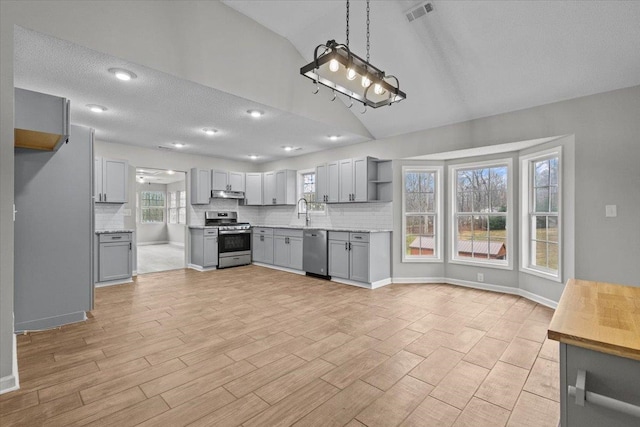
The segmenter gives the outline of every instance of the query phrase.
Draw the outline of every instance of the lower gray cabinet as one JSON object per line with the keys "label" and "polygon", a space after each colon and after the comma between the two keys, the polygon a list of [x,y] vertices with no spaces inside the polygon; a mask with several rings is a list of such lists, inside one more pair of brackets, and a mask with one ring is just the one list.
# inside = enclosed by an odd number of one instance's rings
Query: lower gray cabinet
{"label": "lower gray cabinet", "polygon": [[190,230],[191,244],[191,264],[200,267],[205,268],[216,267],[218,264],[218,229],[191,228]]}
{"label": "lower gray cabinet", "polygon": [[131,233],[107,233],[99,235],[98,256],[98,281],[103,282],[126,279],[132,277],[132,244]]}
{"label": "lower gray cabinet", "polygon": [[340,278],[365,283],[373,283],[390,278],[390,232],[365,233],[357,232],[343,232],[329,231],[328,241],[329,259],[329,275],[333,278]]}
{"label": "lower gray cabinet", "polygon": [[266,264],[274,264],[274,243],[273,228],[265,228],[257,227],[253,229],[252,254],[252,259],[254,262],[258,262]]}
{"label": "lower gray cabinet", "polygon": [[303,256],[302,257],[303,247],[303,230],[295,229],[276,229],[274,232],[273,243],[274,259],[273,263],[279,266],[298,270],[302,270]]}

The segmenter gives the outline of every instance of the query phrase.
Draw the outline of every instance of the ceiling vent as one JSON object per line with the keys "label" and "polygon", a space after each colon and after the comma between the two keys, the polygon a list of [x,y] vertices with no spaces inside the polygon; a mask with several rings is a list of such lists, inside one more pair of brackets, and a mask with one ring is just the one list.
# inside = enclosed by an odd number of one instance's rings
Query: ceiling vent
{"label": "ceiling vent", "polygon": [[428,13],[433,12],[433,7],[431,3],[425,3],[415,8],[413,8],[405,12],[405,15],[409,22],[411,22],[419,18],[424,17]]}
{"label": "ceiling vent", "polygon": [[164,150],[168,150],[173,151],[174,149],[174,148],[166,146],[159,145],[158,148],[159,149]]}

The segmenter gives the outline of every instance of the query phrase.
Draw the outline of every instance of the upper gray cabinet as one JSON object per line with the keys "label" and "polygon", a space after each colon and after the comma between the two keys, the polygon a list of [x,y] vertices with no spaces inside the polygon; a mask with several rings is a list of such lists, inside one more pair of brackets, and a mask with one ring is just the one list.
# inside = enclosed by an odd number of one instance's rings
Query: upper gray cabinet
{"label": "upper gray cabinet", "polygon": [[128,173],[128,161],[124,160],[96,157],[94,160],[94,193],[95,201],[99,203],[118,203],[122,204],[127,202]]}
{"label": "upper gray cabinet", "polygon": [[15,88],[15,124],[14,131],[15,147],[43,150],[56,150],[69,138],[69,101],[65,98],[50,95],[18,88]]}
{"label": "upper gray cabinet", "polygon": [[263,174],[259,172],[254,173],[246,173],[245,184],[245,199],[244,204],[258,206],[263,204]]}
{"label": "upper gray cabinet", "polygon": [[190,172],[191,182],[191,199],[190,201],[192,205],[205,204],[205,205],[209,204],[211,193],[211,170],[207,169],[192,168]]}
{"label": "upper gray cabinet", "polygon": [[212,182],[211,187],[213,191],[230,191],[245,192],[245,173],[241,172],[231,172],[213,169],[211,172],[211,180]]}
{"label": "upper gray cabinet", "polygon": [[296,170],[279,170],[279,171],[264,172],[263,191],[263,205],[295,205],[296,201]]}
{"label": "upper gray cabinet", "polygon": [[371,157],[364,157],[360,158],[346,159],[316,166],[316,197],[318,201],[329,203],[374,202],[392,200],[392,189],[391,182],[392,172],[390,160],[381,160]]}

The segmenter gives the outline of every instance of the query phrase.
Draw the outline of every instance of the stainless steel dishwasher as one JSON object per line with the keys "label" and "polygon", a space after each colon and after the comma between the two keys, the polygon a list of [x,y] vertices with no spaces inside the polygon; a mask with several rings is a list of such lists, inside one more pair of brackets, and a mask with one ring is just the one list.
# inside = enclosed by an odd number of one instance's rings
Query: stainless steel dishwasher
{"label": "stainless steel dishwasher", "polygon": [[312,230],[304,230],[303,239],[303,270],[310,275],[328,278],[328,255],[327,230],[322,230],[314,229]]}

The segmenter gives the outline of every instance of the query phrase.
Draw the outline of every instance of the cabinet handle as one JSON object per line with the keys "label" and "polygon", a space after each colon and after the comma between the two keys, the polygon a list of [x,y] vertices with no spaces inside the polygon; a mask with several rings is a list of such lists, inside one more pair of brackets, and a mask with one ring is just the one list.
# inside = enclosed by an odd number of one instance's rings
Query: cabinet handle
{"label": "cabinet handle", "polygon": [[349,242],[348,246],[349,250],[350,252],[352,248],[352,247],[351,243]]}
{"label": "cabinet handle", "polygon": [[260,235],[260,241],[264,241],[264,235]]}
{"label": "cabinet handle", "polygon": [[119,239],[123,238],[121,237],[123,236],[112,236],[112,240]]}
{"label": "cabinet handle", "polygon": [[129,249],[131,252],[132,248],[132,244],[130,241],[129,245]]}
{"label": "cabinet handle", "polygon": [[107,202],[107,195],[108,194],[104,193],[104,201]]}
{"label": "cabinet handle", "polygon": [[345,250],[348,250],[348,242],[345,242]]}
{"label": "cabinet handle", "polygon": [[352,236],[356,239],[362,239],[362,236]]}

